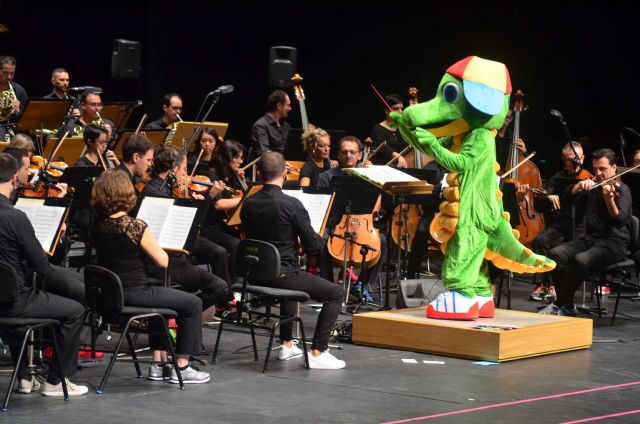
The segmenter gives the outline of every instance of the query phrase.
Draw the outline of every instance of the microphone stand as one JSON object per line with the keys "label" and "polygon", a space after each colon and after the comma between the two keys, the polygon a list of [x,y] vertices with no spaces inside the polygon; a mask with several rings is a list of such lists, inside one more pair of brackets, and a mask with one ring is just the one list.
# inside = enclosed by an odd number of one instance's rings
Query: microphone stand
{"label": "microphone stand", "polygon": [[622,161],[623,166],[627,166],[624,150],[626,147],[626,140],[624,139],[623,132],[621,132],[619,136],[620,138],[620,149]]}

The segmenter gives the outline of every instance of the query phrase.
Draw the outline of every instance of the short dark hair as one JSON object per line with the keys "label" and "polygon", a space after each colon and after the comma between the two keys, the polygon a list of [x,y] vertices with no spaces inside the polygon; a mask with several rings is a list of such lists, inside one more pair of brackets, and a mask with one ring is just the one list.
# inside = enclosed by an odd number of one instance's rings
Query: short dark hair
{"label": "short dark hair", "polygon": [[54,68],[51,73],[52,74],[52,78],[55,74],[60,73],[68,73],[68,72],[65,68],[59,67],[58,68]]}
{"label": "short dark hair", "polygon": [[362,142],[355,136],[344,136],[338,143],[338,151],[340,151],[344,142],[352,142],[357,144],[358,146],[358,151],[362,151],[363,147]]}
{"label": "short dark hair", "polygon": [[174,92],[169,92],[171,93],[167,93],[163,96],[162,105],[166,106],[170,106],[171,102],[171,98],[176,97],[177,97],[181,100],[182,100],[181,96],[178,94]]}
{"label": "short dark hair", "polygon": [[5,183],[11,180],[17,173],[19,168],[19,164],[17,160],[11,155],[6,153],[0,153],[0,183]]}
{"label": "short dark hair", "polygon": [[15,57],[4,55],[6,56],[0,56],[0,66],[6,64],[12,65],[16,65],[16,61]]}
{"label": "short dark hair", "polygon": [[141,134],[132,134],[124,143],[122,149],[122,157],[123,161],[128,162],[132,160],[134,154],[137,153],[142,156],[148,152],[153,146],[152,142],[146,137]]}
{"label": "short dark hair", "polygon": [[22,165],[22,162],[24,157],[29,157],[28,152],[26,149],[14,147],[9,147],[4,150],[4,153],[8,154],[15,158],[18,163],[18,164],[19,169]]}
{"label": "short dark hair", "polygon": [[94,141],[102,134],[108,135],[108,131],[102,126],[94,124],[89,124],[84,127],[83,134],[83,138],[86,145],[89,140]]}
{"label": "short dark hair", "polygon": [[286,92],[282,90],[274,90],[269,96],[267,100],[267,111],[270,112],[277,110],[278,103],[285,104],[286,102],[286,97],[288,96]]}
{"label": "short dark hair", "polygon": [[261,177],[264,182],[273,180],[278,177],[281,176],[285,168],[285,162],[284,158],[281,153],[277,152],[270,151],[262,154],[260,159],[257,164],[257,169]]}
{"label": "short dark hair", "polygon": [[610,165],[615,165],[617,162],[617,157],[613,150],[612,150],[608,148],[602,148],[597,150],[592,153],[592,159],[594,160],[598,160],[604,157],[608,159]]}
{"label": "short dark hair", "polygon": [[397,94],[390,94],[386,96],[385,95],[385,100],[390,107],[391,105],[391,107],[395,104],[404,104],[403,99]]}
{"label": "short dark hair", "polygon": [[86,103],[88,95],[92,95],[90,94],[101,96],[101,92],[98,91],[94,89],[94,90],[85,91],[81,94],[80,98],[80,102],[82,103]]}
{"label": "short dark hair", "polygon": [[154,172],[157,174],[168,171],[176,166],[176,160],[178,159],[179,153],[178,148],[172,145],[167,144],[165,145],[161,145],[155,153],[154,158]]}

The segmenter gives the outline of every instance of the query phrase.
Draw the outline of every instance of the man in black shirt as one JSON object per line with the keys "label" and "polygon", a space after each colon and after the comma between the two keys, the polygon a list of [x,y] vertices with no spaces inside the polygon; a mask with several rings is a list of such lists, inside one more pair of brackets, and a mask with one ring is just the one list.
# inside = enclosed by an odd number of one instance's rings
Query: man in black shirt
{"label": "man in black shirt", "polygon": [[134,134],[125,141],[122,148],[122,160],[118,168],[124,171],[128,176],[134,186],[140,181],[142,176],[146,173],[153,163],[154,152],[153,145],[149,139],[141,134]]}
{"label": "man in black shirt", "polygon": [[632,203],[631,194],[627,185],[621,182],[617,188],[607,184],[594,188],[597,183],[616,175],[616,155],[611,149],[598,149],[591,155],[596,181],[589,179],[580,181],[571,188],[571,201],[577,202],[584,197],[586,202],[586,209],[584,219],[584,233],[576,236],[575,240],[557,246],[549,252],[549,257],[558,263],[554,276],[557,286],[557,300],[540,313],[575,316],[575,307],[573,303],[574,294],[579,285],[591,274],[604,269],[608,266],[625,258],[630,240],[629,221],[632,213],[631,208]]}
{"label": "man in black shirt", "polygon": [[[73,300],[42,291],[35,290],[32,285],[27,270],[32,269],[45,278],[52,270],[41,245],[36,238],[34,230],[26,215],[12,206],[9,199],[18,184],[18,163],[11,155],[0,153],[0,259],[13,267],[16,271],[18,282],[17,300],[10,304],[3,304],[0,308],[0,315],[11,317],[53,318],[61,322],[56,334],[58,339],[60,350],[60,358],[64,368],[65,375],[70,375],[75,371],[79,337],[85,311],[81,304]],[[50,396],[63,396],[62,387],[57,371],[57,363],[54,359],[51,365],[51,369],[43,388],[43,394]],[[21,387],[29,386],[35,388],[36,384],[23,364],[20,371]],[[88,392],[88,387],[67,383],[69,395],[81,395]],[[12,349],[12,357],[17,358],[18,351]]]}
{"label": "man in black shirt", "polygon": [[9,56],[0,56],[0,93],[7,90],[14,93],[9,95],[13,98],[13,111],[7,122],[0,122],[0,141],[8,141],[13,134],[13,131],[10,124],[14,124],[18,122],[20,117],[24,111],[28,99],[28,95],[25,89],[14,81],[16,65],[16,58]]}
{"label": "man in black shirt", "polygon": [[[323,302],[323,306],[317,322],[309,360],[310,369],[339,369],[345,367],[345,363],[331,355],[328,350],[328,340],[340,312],[343,292],[341,287],[312,274],[301,271],[297,265],[296,252],[300,241],[305,251],[311,254],[319,252],[321,239],[315,233],[311,226],[309,215],[300,201],[282,193],[282,186],[286,178],[286,168],[283,156],[275,152],[265,152],[258,164],[258,171],[264,186],[262,190],[245,200],[241,213],[242,222],[248,238],[269,242],[279,249],[281,260],[281,276],[275,280],[262,284],[274,287],[307,292],[311,298]],[[302,357],[302,352],[292,341],[292,322],[280,327],[280,338],[283,342],[278,359],[285,360]],[[296,312],[296,302],[282,302],[280,313],[284,316],[294,316]]]}
{"label": "man in black shirt", "polygon": [[163,115],[158,119],[147,124],[145,128],[152,129],[165,129],[173,126],[179,120],[179,114],[182,113],[183,105],[181,97],[176,93],[166,93],[163,98],[162,105]]}
{"label": "man in black shirt", "polygon": [[291,108],[291,102],[289,97],[283,90],[276,90],[268,97],[267,104],[267,113],[256,121],[252,128],[250,149],[247,162],[250,162],[257,158],[267,151],[275,151],[284,154],[287,139],[290,129],[290,125],[283,119],[287,118]]}
{"label": "man in black shirt", "polygon": [[76,96],[72,96],[68,94],[69,82],[70,84],[69,74],[65,68],[56,68],[52,71],[51,78],[51,83],[53,87],[52,92],[42,97],[48,99],[67,99],[74,100]]}

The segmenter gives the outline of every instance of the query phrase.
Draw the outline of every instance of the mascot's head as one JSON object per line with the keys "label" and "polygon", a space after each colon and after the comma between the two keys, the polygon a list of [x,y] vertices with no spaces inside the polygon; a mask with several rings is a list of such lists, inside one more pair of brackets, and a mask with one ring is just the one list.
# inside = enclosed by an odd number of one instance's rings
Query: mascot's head
{"label": "mascot's head", "polygon": [[508,111],[511,86],[508,70],[504,64],[474,56],[469,56],[448,68],[438,87],[437,94],[432,100],[409,107],[404,111],[403,116],[406,125],[411,128],[420,127],[427,129],[437,137],[460,135],[476,128],[497,129],[501,127]]}

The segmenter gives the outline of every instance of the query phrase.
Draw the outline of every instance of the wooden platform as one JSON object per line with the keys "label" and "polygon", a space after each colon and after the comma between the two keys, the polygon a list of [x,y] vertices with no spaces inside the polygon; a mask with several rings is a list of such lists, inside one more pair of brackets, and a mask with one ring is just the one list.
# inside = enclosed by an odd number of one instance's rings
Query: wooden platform
{"label": "wooden platform", "polygon": [[[500,362],[573,350],[589,348],[592,343],[592,320],[587,319],[548,315],[509,310],[497,309],[494,318],[474,321],[451,321],[430,319],[426,318],[426,307],[422,307],[364,313],[353,315],[352,340],[358,344],[429,353],[473,359]],[[470,328],[479,324],[495,326],[503,324],[520,328],[510,330],[485,330]]]}

